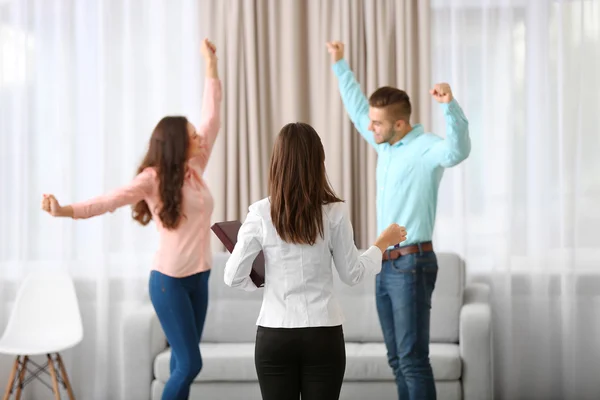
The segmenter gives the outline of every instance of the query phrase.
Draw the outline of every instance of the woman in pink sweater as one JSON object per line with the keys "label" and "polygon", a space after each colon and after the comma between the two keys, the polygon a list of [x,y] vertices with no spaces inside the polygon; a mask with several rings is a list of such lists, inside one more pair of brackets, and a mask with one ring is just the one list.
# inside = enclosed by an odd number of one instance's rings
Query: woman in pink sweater
{"label": "woman in pink sweater", "polygon": [[199,346],[206,315],[208,298],[208,281],[211,263],[210,240],[210,224],[213,207],[213,199],[202,176],[209,159],[220,125],[221,83],[218,77],[215,45],[205,39],[202,45],[202,53],[206,61],[206,75],[202,113],[202,123],[197,130],[185,117],[173,116],[164,117],[156,126],[150,139],[148,151],[138,170],[137,176],[128,184],[110,193],[86,201],[62,207],[52,194],[44,195],[42,201],[42,209],[54,216],[81,219],[97,216],[127,205],[133,205],[132,218],[145,226],[153,219],[160,234],[160,243],[150,276],[149,285],[150,297],[172,350],[171,359],[171,374],[163,393],[162,400],[187,399],[190,385],[203,366]]}

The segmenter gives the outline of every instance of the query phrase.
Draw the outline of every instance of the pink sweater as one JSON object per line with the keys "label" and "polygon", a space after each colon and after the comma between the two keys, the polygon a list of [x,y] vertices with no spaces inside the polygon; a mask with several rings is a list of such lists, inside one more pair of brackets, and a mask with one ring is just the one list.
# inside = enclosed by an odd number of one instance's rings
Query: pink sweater
{"label": "pink sweater", "polygon": [[210,247],[210,226],[214,204],[212,196],[202,176],[218,133],[220,124],[221,82],[217,79],[206,78],[203,98],[202,121],[197,133],[203,138],[202,154],[188,161],[188,168],[183,187],[182,212],[188,218],[182,218],[177,228],[171,231],[164,228],[156,212],[160,203],[158,177],[154,168],[146,168],[128,184],[109,193],[83,202],[72,204],[74,217],[78,219],[88,218],[110,212],[122,206],[134,204],[143,199],[148,203],[160,236],[159,248],[155,256],[153,269],[171,277],[184,277],[210,269],[212,258]]}

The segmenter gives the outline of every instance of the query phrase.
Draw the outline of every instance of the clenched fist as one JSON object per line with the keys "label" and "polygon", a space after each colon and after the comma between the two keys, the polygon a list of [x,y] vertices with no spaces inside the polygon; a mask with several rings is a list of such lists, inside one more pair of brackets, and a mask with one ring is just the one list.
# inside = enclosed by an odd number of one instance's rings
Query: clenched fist
{"label": "clenched fist", "polygon": [[407,236],[406,228],[395,223],[392,223],[383,231],[373,245],[378,246],[383,254],[388,247],[394,246],[405,241]]}
{"label": "clenched fist", "polygon": [[216,46],[211,42],[207,39],[205,38],[202,42],[201,48],[201,52],[204,57],[206,61],[215,61],[217,57],[216,56]]}
{"label": "clenched fist", "polygon": [[451,89],[448,83],[440,83],[439,84],[435,84],[432,90],[430,90],[430,94],[434,97],[434,99],[440,103],[449,103],[453,98]]}
{"label": "clenched fist", "polygon": [[331,56],[332,62],[335,63],[340,60],[344,57],[344,44],[341,42],[337,41],[333,41],[331,42],[327,42],[326,44],[328,51]]}
{"label": "clenched fist", "polygon": [[406,228],[395,223],[391,223],[381,234],[381,237],[383,237],[390,242],[390,246],[398,244],[406,240],[407,233]]}
{"label": "clenched fist", "polygon": [[54,195],[50,194],[48,195],[44,194],[41,205],[41,209],[47,212],[53,216],[60,216],[61,214],[62,208],[58,202]]}

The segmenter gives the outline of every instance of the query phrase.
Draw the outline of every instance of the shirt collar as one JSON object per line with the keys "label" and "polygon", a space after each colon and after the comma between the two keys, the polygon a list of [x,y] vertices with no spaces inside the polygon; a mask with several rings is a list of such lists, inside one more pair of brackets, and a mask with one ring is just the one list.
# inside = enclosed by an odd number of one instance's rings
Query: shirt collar
{"label": "shirt collar", "polygon": [[424,131],[422,124],[415,124],[414,126],[413,124],[411,131],[410,131],[399,141],[395,143],[392,147],[397,147],[401,145],[406,145],[411,141],[421,135]]}

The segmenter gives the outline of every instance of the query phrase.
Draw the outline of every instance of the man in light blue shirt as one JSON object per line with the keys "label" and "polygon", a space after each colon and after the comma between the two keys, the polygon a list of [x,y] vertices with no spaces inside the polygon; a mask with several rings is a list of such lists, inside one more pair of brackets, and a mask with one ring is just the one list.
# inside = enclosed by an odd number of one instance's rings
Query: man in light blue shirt
{"label": "man in light blue shirt", "polygon": [[455,166],[467,158],[471,149],[467,119],[453,96],[448,83],[436,84],[430,93],[441,105],[447,124],[446,139],[424,131],[423,125],[410,123],[411,108],[409,96],[404,91],[390,87],[380,87],[367,100],[347,63],[343,58],[344,48],[341,42],[328,42],[327,46],[333,62],[333,70],[338,80],[341,97],[348,115],[360,134],[378,153],[376,180],[377,229],[379,234],[392,222],[406,227],[407,239],[400,248],[391,248],[384,254],[382,269],[376,278],[376,296],[377,309],[388,354],[388,362],[394,373],[400,400],[436,399],[436,391],[429,358],[429,334],[431,299],[437,277],[438,265],[431,241],[435,222],[438,188],[445,168]]}

